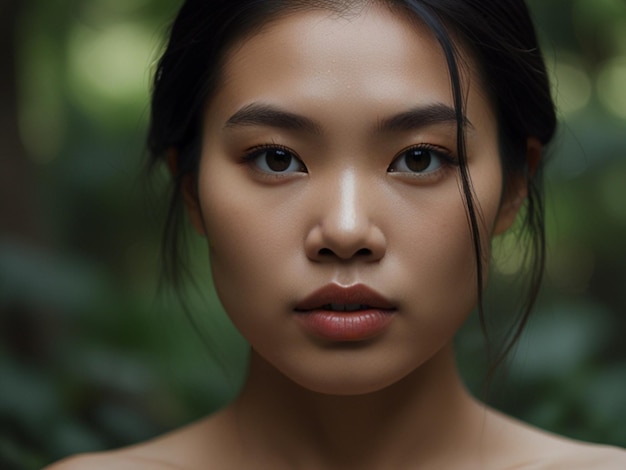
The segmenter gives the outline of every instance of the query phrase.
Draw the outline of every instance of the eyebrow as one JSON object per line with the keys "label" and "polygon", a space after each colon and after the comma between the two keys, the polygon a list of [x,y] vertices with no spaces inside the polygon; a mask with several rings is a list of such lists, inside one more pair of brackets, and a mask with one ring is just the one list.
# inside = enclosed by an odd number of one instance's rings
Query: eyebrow
{"label": "eyebrow", "polygon": [[259,103],[252,103],[240,109],[228,119],[224,127],[229,128],[241,126],[264,126],[273,127],[290,130],[296,130],[305,131],[316,134],[321,134],[321,126],[313,120],[308,118],[267,104]]}
{"label": "eyebrow", "polygon": [[[442,124],[457,125],[457,113],[454,108],[442,103],[434,103],[423,106],[419,106],[380,121],[378,125],[378,130],[383,132],[388,131],[409,131],[421,128],[429,125]],[[465,127],[473,128],[473,124],[462,114],[461,121]]]}
{"label": "eyebrow", "polygon": [[[236,111],[225,123],[225,128],[232,128],[242,126],[262,126],[273,127],[282,129],[303,131],[315,134],[322,134],[322,128],[319,123],[307,117],[287,111],[272,105],[261,103],[251,103]],[[409,131],[435,124],[442,124],[457,125],[457,114],[454,108],[442,103],[434,103],[428,105],[418,106],[385,119],[378,121],[378,132],[394,132]],[[466,127],[473,128],[472,123],[463,115],[461,119]]]}

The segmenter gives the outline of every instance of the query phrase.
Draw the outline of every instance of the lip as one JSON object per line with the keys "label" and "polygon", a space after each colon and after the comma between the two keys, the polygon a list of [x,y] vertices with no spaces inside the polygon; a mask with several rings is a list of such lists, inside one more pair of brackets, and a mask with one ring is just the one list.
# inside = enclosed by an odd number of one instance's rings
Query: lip
{"label": "lip", "polygon": [[[345,287],[335,284],[329,284],[315,291],[297,304],[294,310],[297,318],[305,330],[316,337],[333,342],[345,342],[362,341],[373,338],[381,334],[389,325],[393,319],[396,308],[390,301],[366,285],[361,284]],[[362,306],[357,310],[341,310],[331,309],[331,305],[335,307],[340,306]]]}
{"label": "lip", "polygon": [[367,305],[375,309],[382,310],[395,310],[395,306],[383,296],[371,288],[363,284],[358,284],[346,287],[336,284],[328,284],[315,291],[297,304],[294,309],[299,312],[303,312],[322,309],[325,305],[334,304],[340,304],[347,305],[354,304]]}

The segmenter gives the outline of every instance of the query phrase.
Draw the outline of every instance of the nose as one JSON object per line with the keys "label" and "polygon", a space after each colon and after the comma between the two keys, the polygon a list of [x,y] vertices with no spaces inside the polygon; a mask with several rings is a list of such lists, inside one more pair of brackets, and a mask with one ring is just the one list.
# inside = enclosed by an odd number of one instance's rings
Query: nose
{"label": "nose", "polygon": [[317,202],[316,216],[317,220],[305,239],[305,248],[308,259],[319,262],[334,261],[340,260],[344,261],[356,259],[368,262],[378,261],[384,257],[386,249],[387,242],[383,232],[373,219],[372,194],[368,193],[365,182],[359,182],[356,174],[352,171],[347,171],[338,178],[335,184],[324,186],[320,191]]}

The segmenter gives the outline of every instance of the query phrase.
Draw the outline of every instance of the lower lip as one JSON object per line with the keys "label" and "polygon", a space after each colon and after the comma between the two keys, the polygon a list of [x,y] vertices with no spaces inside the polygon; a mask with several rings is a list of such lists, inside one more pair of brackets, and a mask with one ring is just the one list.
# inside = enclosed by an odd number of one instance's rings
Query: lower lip
{"label": "lower lip", "polygon": [[392,321],[394,311],[370,309],[351,312],[338,312],[326,310],[316,310],[299,313],[296,316],[306,331],[316,336],[326,340],[337,342],[361,341],[373,338],[382,333]]}

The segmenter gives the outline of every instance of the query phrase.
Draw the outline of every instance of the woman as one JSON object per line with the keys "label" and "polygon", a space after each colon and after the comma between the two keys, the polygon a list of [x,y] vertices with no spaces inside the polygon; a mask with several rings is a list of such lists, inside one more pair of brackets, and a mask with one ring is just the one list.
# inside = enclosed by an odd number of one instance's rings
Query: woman
{"label": "woman", "polygon": [[[555,116],[545,69],[527,10],[522,0],[443,1],[228,1],[188,0],[182,7],[156,74],[149,145],[155,161],[168,161],[175,183],[165,242],[170,272],[175,272],[178,210],[183,205],[195,230],[207,240],[215,286],[225,310],[252,347],[247,379],[238,399],[218,413],[155,440],[118,451],[70,459],[52,468],[140,468],[385,469],[626,468],[626,452],[584,444],[544,433],[502,415],[471,398],[460,380],[453,358],[452,338],[473,309],[481,304],[493,237],[508,230],[522,209],[534,259],[528,305],[534,300],[543,263],[543,231],[540,177],[543,151],[555,131]],[[509,341],[493,359],[496,364],[511,345]]]}

